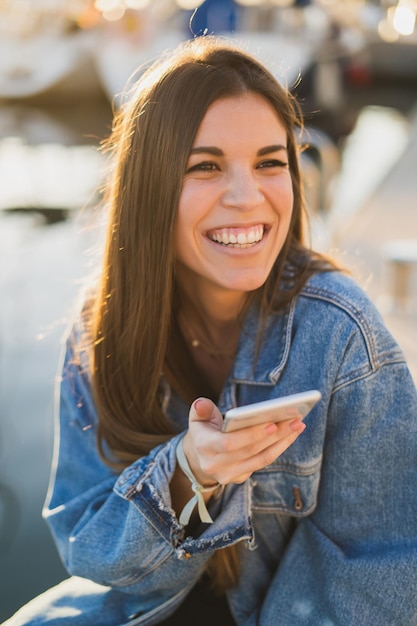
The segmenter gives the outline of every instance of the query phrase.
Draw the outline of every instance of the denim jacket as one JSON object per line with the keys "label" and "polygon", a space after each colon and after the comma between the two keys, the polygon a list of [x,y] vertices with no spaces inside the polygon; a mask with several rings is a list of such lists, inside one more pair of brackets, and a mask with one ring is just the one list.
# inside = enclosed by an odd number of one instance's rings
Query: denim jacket
{"label": "denim jacket", "polygon": [[[215,523],[202,526],[195,539],[180,525],[171,506],[169,484],[176,465],[175,448],[180,435],[187,427],[189,408],[165,386],[164,406],[168,417],[176,423],[180,434],[117,474],[100,459],[96,444],[97,417],[90,391],[88,374],[73,363],[71,345],[68,341],[60,387],[59,444],[50,491],[44,513],[69,573],[98,583],[88,600],[89,610],[96,605],[102,617],[91,624],[153,625],[174,612],[201,574],[212,551],[237,543],[240,551],[241,573],[238,585],[228,593],[229,606],[239,626],[328,626],[335,625],[398,626],[417,625],[417,392],[401,352],[366,295],[351,279],[337,272],[314,275],[284,313],[269,317],[257,358],[254,362],[258,313],[253,309],[248,313],[242,331],[237,356],[218,403],[220,410],[312,389],[320,390],[322,399],[305,419],[306,430],[285,453],[241,485],[229,485],[208,504]],[[84,605],[81,595],[75,602]]]}

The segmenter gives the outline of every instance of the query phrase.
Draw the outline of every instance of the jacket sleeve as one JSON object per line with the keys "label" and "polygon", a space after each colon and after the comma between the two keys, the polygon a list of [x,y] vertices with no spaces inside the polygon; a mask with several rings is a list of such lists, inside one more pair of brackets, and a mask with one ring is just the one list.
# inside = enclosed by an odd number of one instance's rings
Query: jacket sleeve
{"label": "jacket sleeve", "polygon": [[329,409],[317,509],[299,523],[274,577],[255,622],[261,626],[273,624],[276,615],[280,615],[280,623],[301,626],[366,624],[370,626],[409,626],[417,624],[417,507],[416,490],[417,468],[417,400],[415,386],[404,363],[384,364],[369,375],[357,377],[355,381],[340,386],[333,394]]}
{"label": "jacket sleeve", "polygon": [[[246,538],[250,540],[249,507],[245,487],[226,489],[220,501],[211,503],[216,509],[215,523],[201,528],[197,538],[189,537],[179,523],[171,506],[169,483],[175,468],[175,448],[178,436],[154,450],[146,457],[139,459],[118,475],[100,457],[96,444],[97,418],[91,395],[88,376],[74,360],[72,341],[67,342],[62,376],[59,384],[55,457],[50,489],[44,509],[44,515],[51,529],[63,562],[70,573],[106,585],[137,594],[143,601],[144,610],[153,608],[166,599],[193,585],[213,550]],[[233,522],[229,520],[233,510]],[[227,516],[222,512],[227,509]]]}

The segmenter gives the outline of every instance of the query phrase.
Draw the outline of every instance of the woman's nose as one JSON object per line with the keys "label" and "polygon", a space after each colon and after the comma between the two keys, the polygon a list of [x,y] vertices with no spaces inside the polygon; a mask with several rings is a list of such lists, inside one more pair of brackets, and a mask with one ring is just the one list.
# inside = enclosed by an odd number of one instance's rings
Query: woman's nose
{"label": "woman's nose", "polygon": [[246,170],[240,170],[229,174],[227,178],[227,186],[223,195],[223,202],[224,206],[244,210],[250,210],[259,206],[264,201],[264,195],[253,173]]}

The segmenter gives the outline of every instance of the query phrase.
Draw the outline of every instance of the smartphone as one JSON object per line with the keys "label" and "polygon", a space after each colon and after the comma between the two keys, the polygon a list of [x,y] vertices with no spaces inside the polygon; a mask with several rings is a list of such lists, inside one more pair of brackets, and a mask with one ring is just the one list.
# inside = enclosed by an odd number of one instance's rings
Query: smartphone
{"label": "smartphone", "polygon": [[303,419],[321,398],[321,393],[316,390],[311,390],[304,392],[290,395],[274,399],[237,407],[226,412],[222,428],[222,432],[228,432],[254,425],[270,422],[278,422],[299,417]]}

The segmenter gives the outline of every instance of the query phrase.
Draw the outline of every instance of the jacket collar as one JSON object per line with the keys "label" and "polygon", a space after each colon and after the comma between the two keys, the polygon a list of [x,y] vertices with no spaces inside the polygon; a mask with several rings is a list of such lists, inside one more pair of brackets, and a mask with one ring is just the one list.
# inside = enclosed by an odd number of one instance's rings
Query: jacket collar
{"label": "jacket collar", "polygon": [[259,309],[255,306],[251,307],[246,316],[242,331],[237,355],[231,377],[231,381],[237,383],[251,383],[272,386],[276,384],[287,361],[291,342],[292,329],[294,320],[296,300],[294,298],[287,310],[282,313],[272,314],[267,320],[260,345],[257,357],[256,353],[259,318]]}

